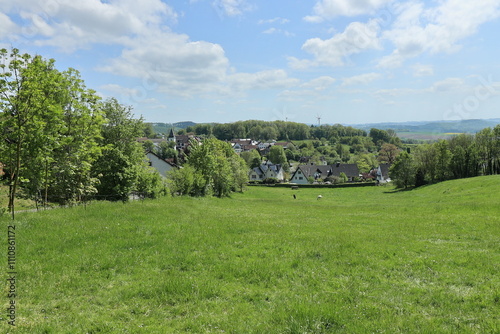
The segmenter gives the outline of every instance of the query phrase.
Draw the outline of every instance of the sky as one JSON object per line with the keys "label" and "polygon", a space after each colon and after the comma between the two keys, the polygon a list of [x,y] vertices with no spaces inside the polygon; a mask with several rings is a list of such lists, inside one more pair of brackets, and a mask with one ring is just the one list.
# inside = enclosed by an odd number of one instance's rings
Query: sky
{"label": "sky", "polygon": [[104,98],[115,97],[123,104],[132,106],[135,114],[150,122],[172,123],[182,121],[225,123],[252,119],[269,121],[280,120],[316,124],[346,124],[500,118],[500,0],[396,0],[139,0],[0,0],[0,48],[17,48],[24,52],[55,59],[58,69],[76,68],[87,85]]}

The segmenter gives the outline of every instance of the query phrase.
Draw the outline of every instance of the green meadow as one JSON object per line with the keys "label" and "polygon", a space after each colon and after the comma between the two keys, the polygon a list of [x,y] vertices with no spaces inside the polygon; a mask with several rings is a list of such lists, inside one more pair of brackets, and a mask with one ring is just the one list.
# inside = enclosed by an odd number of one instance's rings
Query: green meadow
{"label": "green meadow", "polygon": [[[2,216],[4,248],[3,268],[7,267],[7,225],[16,225],[16,327],[9,325],[7,315],[9,285],[5,280],[0,317],[0,333],[11,333],[500,333],[500,176],[487,176],[446,182],[409,191],[396,191],[389,187],[302,189],[250,187],[247,192],[224,199],[212,198],[167,198],[126,203],[93,203],[87,206],[18,214],[15,223]],[[8,269],[4,269],[3,277],[8,278]]]}

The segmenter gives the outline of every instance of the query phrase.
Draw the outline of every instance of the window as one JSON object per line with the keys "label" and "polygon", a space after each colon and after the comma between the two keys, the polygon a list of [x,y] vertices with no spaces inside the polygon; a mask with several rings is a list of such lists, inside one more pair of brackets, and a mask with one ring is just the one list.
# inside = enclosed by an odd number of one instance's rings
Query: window
{"label": "window", "polygon": [[299,177],[299,180],[303,180],[303,177]]}
{"label": "window", "polygon": [[256,179],[256,175],[252,175],[252,179]]}

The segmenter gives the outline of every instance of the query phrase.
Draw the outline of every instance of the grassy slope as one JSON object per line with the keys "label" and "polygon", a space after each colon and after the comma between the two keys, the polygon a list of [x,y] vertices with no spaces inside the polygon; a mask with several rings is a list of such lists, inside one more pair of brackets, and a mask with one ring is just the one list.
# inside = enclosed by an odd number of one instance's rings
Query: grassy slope
{"label": "grassy slope", "polygon": [[[393,192],[383,187],[347,189],[299,189],[295,201],[289,189],[253,188],[230,199],[167,198],[162,200],[120,204],[98,203],[86,208],[59,209],[38,213],[22,213],[17,221],[18,319],[17,333],[167,333],[171,332],[292,333],[355,333],[376,332],[397,333],[446,332],[480,333],[500,331],[500,214],[499,175],[447,182],[406,192]],[[6,324],[2,314],[0,332],[5,332]],[[324,199],[315,200],[320,191]]]}

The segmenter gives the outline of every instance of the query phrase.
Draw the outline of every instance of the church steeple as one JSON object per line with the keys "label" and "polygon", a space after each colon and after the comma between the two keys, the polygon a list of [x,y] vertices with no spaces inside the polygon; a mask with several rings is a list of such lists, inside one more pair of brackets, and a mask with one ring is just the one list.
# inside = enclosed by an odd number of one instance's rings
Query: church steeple
{"label": "church steeple", "polygon": [[171,128],[169,134],[167,138],[168,141],[171,141],[176,142],[176,139],[173,128]]}

